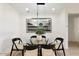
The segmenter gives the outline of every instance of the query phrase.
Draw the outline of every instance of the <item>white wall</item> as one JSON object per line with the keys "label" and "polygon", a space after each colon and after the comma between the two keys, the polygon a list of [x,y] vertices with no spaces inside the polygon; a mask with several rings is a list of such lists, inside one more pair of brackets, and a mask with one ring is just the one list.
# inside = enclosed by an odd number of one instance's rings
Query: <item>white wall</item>
{"label": "white wall", "polygon": [[16,10],[11,7],[10,5],[6,4],[0,4],[0,52],[6,52],[10,51],[12,43],[11,45],[11,41],[12,37],[13,37],[17,36],[15,37],[19,36],[19,30],[20,32],[19,28],[20,29],[19,23],[20,25],[19,19],[20,21],[19,15]]}
{"label": "white wall", "polygon": [[57,28],[56,26],[57,30],[56,33],[57,31],[57,36],[60,37],[64,38],[64,45],[67,50],[68,46],[68,18],[67,11],[66,10],[62,10],[62,11],[59,16],[59,19],[57,19]]}

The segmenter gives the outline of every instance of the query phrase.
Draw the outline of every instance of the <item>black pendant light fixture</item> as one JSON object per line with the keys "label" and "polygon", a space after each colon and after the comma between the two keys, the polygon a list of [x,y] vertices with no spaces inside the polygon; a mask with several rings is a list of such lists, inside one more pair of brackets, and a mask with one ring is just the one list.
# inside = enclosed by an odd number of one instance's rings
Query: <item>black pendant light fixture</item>
{"label": "black pendant light fixture", "polygon": [[45,5],[45,3],[37,3],[37,17],[38,19],[38,11],[39,7],[38,6],[41,5]]}
{"label": "black pendant light fixture", "polygon": [[45,5],[45,3],[37,3],[37,5]]}

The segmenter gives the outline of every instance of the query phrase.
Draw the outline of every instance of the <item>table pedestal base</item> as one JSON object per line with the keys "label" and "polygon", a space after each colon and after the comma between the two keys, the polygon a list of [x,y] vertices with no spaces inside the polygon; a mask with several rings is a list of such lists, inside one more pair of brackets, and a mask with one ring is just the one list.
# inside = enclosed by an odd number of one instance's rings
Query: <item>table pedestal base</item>
{"label": "table pedestal base", "polygon": [[38,45],[38,56],[42,56],[42,49],[41,45]]}

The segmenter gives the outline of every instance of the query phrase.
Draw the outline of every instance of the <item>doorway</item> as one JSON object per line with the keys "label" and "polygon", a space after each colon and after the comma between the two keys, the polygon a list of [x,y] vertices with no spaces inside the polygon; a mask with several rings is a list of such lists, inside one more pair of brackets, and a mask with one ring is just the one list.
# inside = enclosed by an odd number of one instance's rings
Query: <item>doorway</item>
{"label": "doorway", "polygon": [[75,50],[79,48],[79,14],[69,14],[68,17],[68,43],[69,49],[74,49]]}

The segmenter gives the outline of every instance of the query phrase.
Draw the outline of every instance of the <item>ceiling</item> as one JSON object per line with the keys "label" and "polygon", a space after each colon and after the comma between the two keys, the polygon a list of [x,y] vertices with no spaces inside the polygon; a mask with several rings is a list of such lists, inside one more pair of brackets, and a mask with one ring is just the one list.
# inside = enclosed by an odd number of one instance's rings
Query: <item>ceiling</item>
{"label": "ceiling", "polygon": [[[57,13],[61,12],[64,8],[71,7],[78,7],[79,3],[45,3],[45,5],[42,5],[38,6],[38,14],[41,15],[41,14],[44,15],[50,14]],[[26,15],[31,14],[33,15],[34,13],[34,15],[37,14],[37,4],[35,3],[10,3],[10,5],[14,7],[19,13],[24,14],[28,14]],[[26,11],[25,8],[29,8],[29,12]],[[55,8],[55,11],[52,10],[52,8]]]}
{"label": "ceiling", "polygon": [[[61,11],[63,9],[64,5],[65,4],[57,3],[45,3],[45,5],[39,5],[38,8],[38,13],[41,14],[48,14],[57,13]],[[32,14],[36,14],[37,12],[37,4],[35,3],[11,3],[12,6],[18,10],[16,11],[18,11],[23,14],[28,13]],[[29,12],[26,12],[25,8],[29,8]],[[52,7],[53,8],[57,9],[54,11],[52,11]]]}

